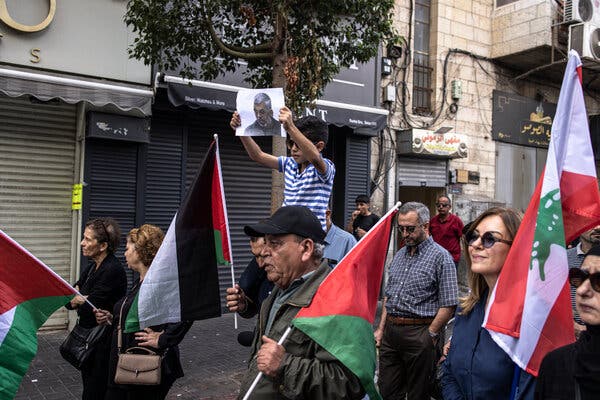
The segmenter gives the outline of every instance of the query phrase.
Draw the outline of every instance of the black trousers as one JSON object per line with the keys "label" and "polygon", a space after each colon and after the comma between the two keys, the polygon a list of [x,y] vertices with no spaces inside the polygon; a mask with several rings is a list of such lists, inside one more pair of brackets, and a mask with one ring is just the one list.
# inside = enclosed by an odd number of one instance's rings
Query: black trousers
{"label": "black trousers", "polygon": [[109,329],[106,334],[100,342],[98,342],[93,354],[87,362],[82,366],[81,371],[83,386],[82,400],[104,400],[108,381],[108,371],[110,344],[110,332],[113,331]]}
{"label": "black trousers", "polygon": [[428,332],[428,325],[412,325],[400,326],[386,322],[379,354],[379,376],[378,383],[381,394],[384,400],[404,399],[405,393],[408,400],[430,400],[430,386],[436,360],[436,347]]}

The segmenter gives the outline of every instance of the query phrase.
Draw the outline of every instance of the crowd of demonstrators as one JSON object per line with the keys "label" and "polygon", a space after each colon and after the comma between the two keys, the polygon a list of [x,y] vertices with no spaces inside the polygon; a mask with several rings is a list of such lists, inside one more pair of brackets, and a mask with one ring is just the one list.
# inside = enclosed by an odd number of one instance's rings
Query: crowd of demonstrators
{"label": "crowd of demonstrators", "polygon": [[511,389],[515,388],[516,394],[515,399],[532,399],[535,382],[534,377],[517,367],[506,353],[494,342],[489,333],[482,325],[486,307],[508,254],[522,218],[519,212],[509,208],[494,207],[485,211],[473,221],[465,235],[465,243],[468,247],[466,257],[468,269],[469,294],[460,300],[459,308],[455,319],[450,349],[446,359],[442,365],[442,391],[445,400],[472,399],[511,399]]}
{"label": "crowd of demonstrators", "polygon": [[[108,372],[108,389],[106,395],[106,400],[145,399],[161,400],[165,398],[175,380],[183,376],[183,370],[180,362],[178,345],[192,325],[192,322],[169,323],[146,328],[142,331],[131,333],[125,333],[124,321],[139,291],[140,286],[162,242],[164,235],[161,229],[153,225],[145,224],[140,227],[132,229],[127,236],[127,240],[125,256],[128,267],[139,274],[139,280],[127,296],[123,297],[111,308],[112,312],[99,307],[95,312],[95,318],[98,324],[106,324],[113,325]],[[157,350],[161,357],[161,380],[159,385],[146,386],[142,385],[118,385],[114,381],[119,353],[131,347],[146,347],[152,350]]]}
{"label": "crowd of demonstrators", "polygon": [[[281,107],[279,116],[279,120],[287,133],[287,145],[291,157],[279,157],[263,152],[251,136],[241,136],[240,139],[250,158],[262,165],[278,171],[284,173],[284,195],[283,206],[298,205],[308,207],[318,218],[324,231],[326,227],[326,211],[330,199],[335,173],[335,166],[329,159],[323,158],[321,154],[327,143],[329,134],[326,122],[314,116],[303,117],[294,122],[291,111],[285,107]],[[241,125],[241,118],[235,111],[230,122],[231,128],[235,130]]]}
{"label": "crowd of demonstrators", "polygon": [[[74,285],[82,296],[76,296],[66,305],[67,309],[76,310],[79,318],[77,323],[86,328],[91,328],[97,325],[93,309],[90,303],[97,307],[112,308],[117,301],[126,294],[127,282],[125,270],[114,254],[120,240],[120,231],[118,223],[113,218],[95,218],[86,223],[81,243],[82,253],[89,261],[87,268],[83,271],[80,278]],[[106,330],[103,336],[99,341],[90,357],[81,367],[81,372],[83,384],[83,392],[82,399],[87,400],[104,400],[108,379],[108,365],[110,342],[110,331]]]}
{"label": "crowd of demonstrators", "polygon": [[429,226],[429,231],[434,241],[450,252],[457,268],[461,257],[461,247],[460,242],[462,235],[463,227],[463,223],[459,217],[450,212],[452,205],[450,198],[444,195],[439,197],[436,202],[437,214],[431,220]]}
{"label": "crowd of demonstrators", "polygon": [[428,399],[435,365],[441,352],[440,333],[453,314],[458,301],[456,269],[450,254],[432,239],[428,234],[429,210],[424,204],[416,202],[407,202],[400,207],[397,218],[399,231],[406,245],[396,253],[389,267],[389,277],[385,292],[381,321],[375,333],[376,342],[379,346],[379,389],[384,399],[401,399],[405,393],[408,400]]}
{"label": "crowd of demonstrators", "polygon": [[346,230],[354,235],[357,241],[361,239],[377,222],[380,218],[379,216],[371,212],[370,207],[370,198],[366,195],[360,195],[355,198],[356,210],[351,215],[351,217],[346,226]]}
{"label": "crowd of demonstrators", "polygon": [[283,346],[277,343],[301,308],[309,305],[318,287],[331,270],[323,256],[325,234],[317,218],[308,208],[301,206],[287,206],[279,209],[269,218],[255,225],[245,227],[244,232],[251,236],[265,235],[265,244],[263,248],[264,266],[268,279],[276,285],[273,292],[263,303],[261,308],[247,372],[242,383],[240,398],[244,396],[252,382],[260,371],[266,376],[259,381],[250,398],[272,399],[279,398],[328,399],[361,399],[365,394],[358,378],[329,353],[300,330],[293,329]]}
{"label": "crowd of demonstrators", "polygon": [[569,282],[576,290],[576,306],[580,317],[587,329],[581,333],[577,341],[548,353],[542,362],[539,373],[535,393],[535,400],[549,399],[558,400],[590,400],[600,398],[600,245],[596,244],[586,251],[580,268],[569,269]]}
{"label": "crowd of demonstrators", "polygon": [[[569,268],[580,268],[587,252],[595,245],[600,245],[600,225],[599,225],[581,234],[579,238],[579,243],[575,246],[567,250],[567,259]],[[571,285],[571,300],[574,318],[574,327],[576,336],[578,337],[582,331],[586,329],[584,322],[580,317],[576,307],[576,288]]]}

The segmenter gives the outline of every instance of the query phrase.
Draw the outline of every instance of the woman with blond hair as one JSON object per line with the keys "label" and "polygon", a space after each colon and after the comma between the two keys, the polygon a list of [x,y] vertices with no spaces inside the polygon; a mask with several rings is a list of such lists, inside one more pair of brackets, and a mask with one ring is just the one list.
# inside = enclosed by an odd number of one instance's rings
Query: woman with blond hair
{"label": "woman with blond hair", "polygon": [[486,307],[506,259],[522,218],[521,213],[509,208],[493,207],[481,214],[470,226],[463,239],[467,254],[468,278],[470,291],[468,295],[461,299],[455,320],[450,349],[447,357],[442,366],[442,391],[444,400],[485,400],[532,399],[536,380],[529,374],[517,367],[503,350],[495,343],[486,329],[482,327]]}
{"label": "woman with blond hair", "polygon": [[105,310],[96,310],[96,319],[99,324],[110,324],[114,325],[109,365],[109,373],[108,390],[106,394],[106,400],[144,399],[164,399],[176,379],[183,376],[183,372],[179,357],[178,345],[184,337],[193,322],[170,323],[146,328],[142,331],[131,333],[121,332],[123,350],[133,347],[147,347],[157,352],[162,356],[161,371],[161,384],[151,386],[129,385],[119,385],[114,382],[118,357],[118,328],[120,321],[120,314],[125,319],[155,256],[164,238],[164,234],[161,229],[153,225],[145,224],[138,228],[131,229],[127,237],[127,244],[125,256],[128,267],[138,273],[140,277],[139,282],[134,285],[129,294],[115,304],[112,314]]}

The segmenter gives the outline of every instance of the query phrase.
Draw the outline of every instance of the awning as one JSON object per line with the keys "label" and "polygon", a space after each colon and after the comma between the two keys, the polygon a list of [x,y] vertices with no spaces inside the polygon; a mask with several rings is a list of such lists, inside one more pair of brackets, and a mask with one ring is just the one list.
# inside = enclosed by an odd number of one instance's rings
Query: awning
{"label": "awning", "polygon": [[[220,110],[234,111],[236,107],[236,101],[237,91],[245,88],[234,86],[196,80],[190,80],[167,75],[157,79],[157,83],[165,83],[169,100],[174,106],[187,106],[194,109],[201,108]],[[328,123],[338,126],[347,126],[355,130],[358,134],[374,136],[386,126],[388,111],[384,109],[324,100],[316,100],[316,110],[306,109],[305,114],[318,115]]]}
{"label": "awning", "polygon": [[30,95],[40,100],[45,101],[58,98],[70,104],[75,104],[82,101],[101,107],[111,104],[124,111],[133,111],[146,116],[151,115],[151,107],[154,94],[150,88],[139,88],[121,85],[102,83],[93,81],[62,77],[54,75],[42,74],[10,69],[0,69],[0,92],[12,97],[16,97],[24,95]]}

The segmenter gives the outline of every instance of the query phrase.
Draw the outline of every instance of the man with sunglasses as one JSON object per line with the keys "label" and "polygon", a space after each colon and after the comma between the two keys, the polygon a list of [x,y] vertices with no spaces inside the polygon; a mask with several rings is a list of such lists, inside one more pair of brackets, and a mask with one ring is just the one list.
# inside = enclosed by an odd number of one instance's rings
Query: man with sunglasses
{"label": "man with sunglasses", "polygon": [[460,239],[462,235],[463,223],[459,217],[450,212],[452,206],[449,197],[443,195],[437,198],[436,206],[438,214],[430,220],[429,230],[433,240],[449,251],[452,257],[457,268],[461,255]]}
{"label": "man with sunglasses", "polygon": [[424,204],[416,202],[406,202],[398,211],[398,231],[406,245],[396,253],[390,265],[388,282],[385,291],[381,321],[375,333],[375,341],[380,348],[379,361],[379,386],[383,399],[400,399],[405,392],[408,400],[416,400],[429,399],[430,384],[438,354],[441,353],[439,335],[443,328],[453,315],[458,299],[456,269],[450,253],[434,241],[428,234],[429,210]]}
{"label": "man with sunglasses", "polygon": [[329,353],[299,329],[293,329],[282,345],[277,343],[302,307],[308,306],[321,283],[331,271],[323,256],[325,234],[317,218],[308,208],[300,206],[281,207],[269,218],[251,226],[244,227],[244,232],[250,236],[265,236],[265,244],[261,252],[267,277],[275,286],[270,296],[263,302],[258,319],[247,372],[243,379],[239,398],[243,398],[259,371],[264,374],[249,399],[275,399],[290,398],[320,400],[362,399],[365,392],[358,378]]}
{"label": "man with sunglasses", "polygon": [[[574,247],[567,250],[567,259],[569,268],[580,268],[585,257],[585,256],[592,247],[596,245],[600,245],[600,225],[599,225],[581,234],[579,238],[580,240],[577,246]],[[578,313],[575,301],[576,294],[575,293],[575,288],[571,285],[571,300],[574,318],[574,327],[577,338],[584,329],[585,331],[585,326]]]}

